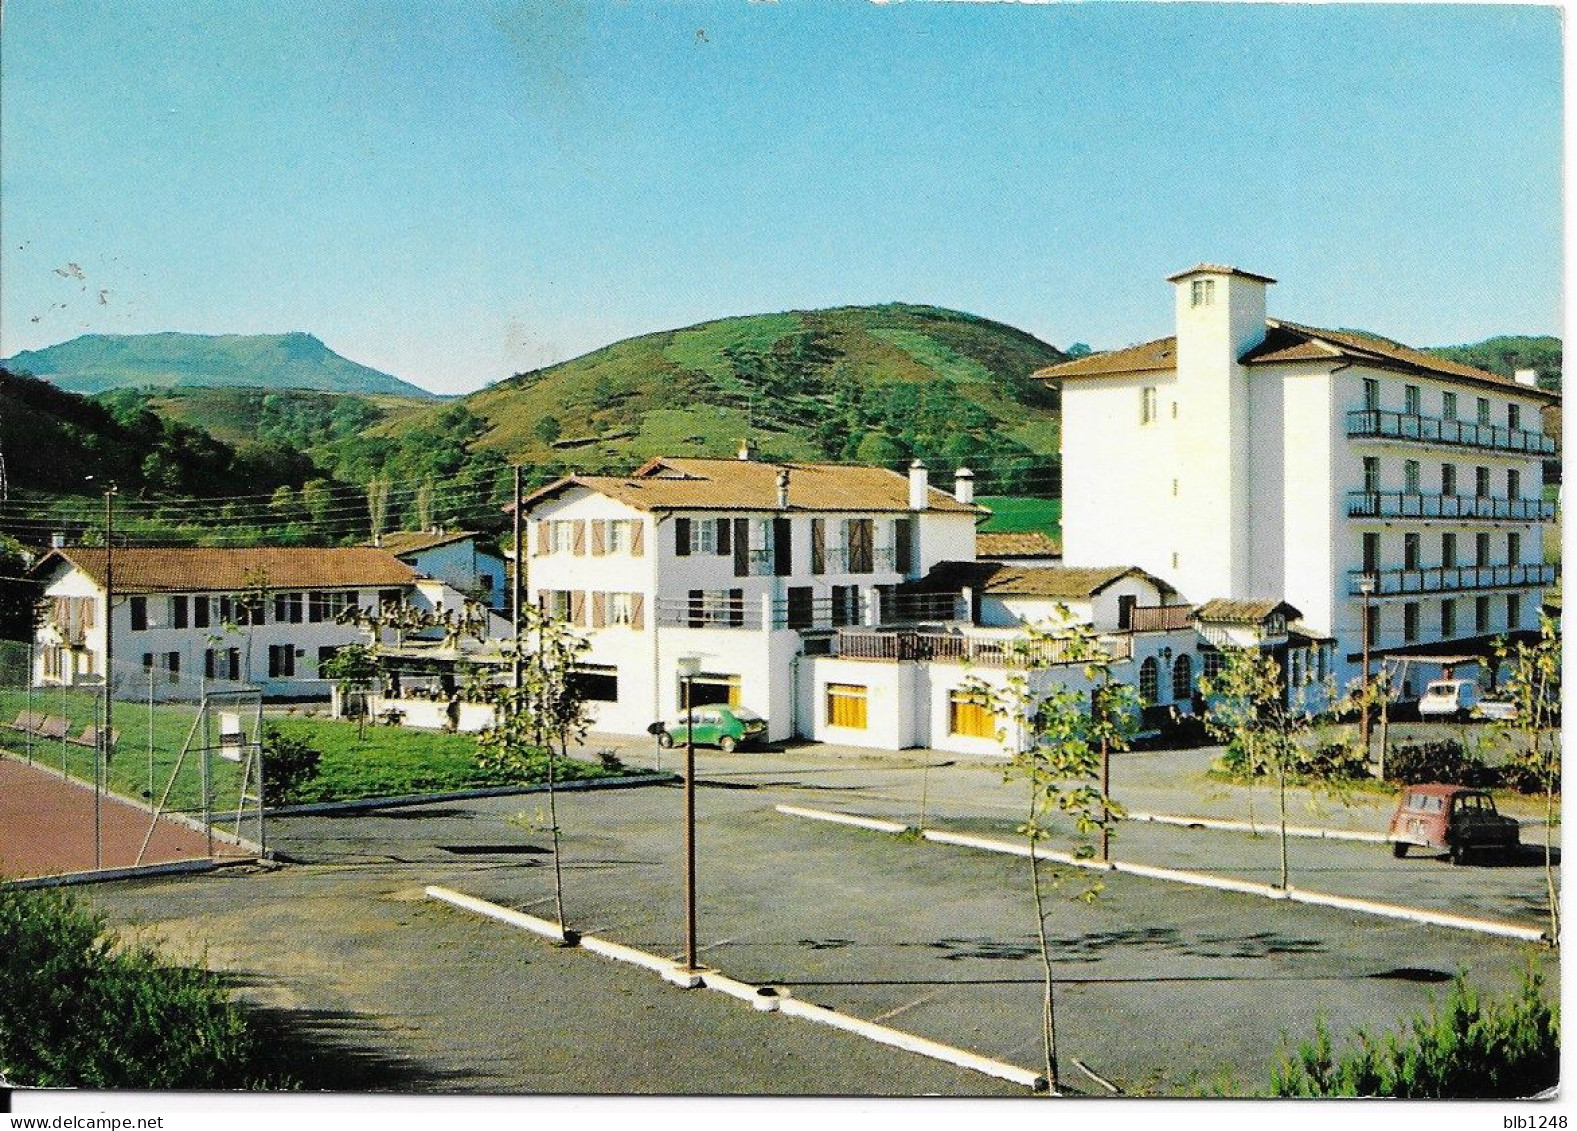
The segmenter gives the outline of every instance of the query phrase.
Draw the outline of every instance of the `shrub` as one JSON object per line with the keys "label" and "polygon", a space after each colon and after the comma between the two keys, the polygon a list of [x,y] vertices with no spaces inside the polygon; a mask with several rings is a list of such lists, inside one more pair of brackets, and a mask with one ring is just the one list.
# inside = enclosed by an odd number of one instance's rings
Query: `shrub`
{"label": "shrub", "polygon": [[0,1075],[13,1086],[106,1088],[207,1089],[269,1086],[256,1067],[264,1046],[214,973],[164,964],[148,947],[123,945],[105,930],[105,920],[56,892],[0,889],[0,1008]]}
{"label": "shrub", "polygon": [[1296,1056],[1287,1056],[1272,1076],[1272,1094],[1280,1097],[1379,1096],[1402,1098],[1517,1098],[1531,1096],[1555,1086],[1559,1073],[1559,1010],[1543,998],[1541,975],[1532,970],[1524,976],[1520,992],[1505,1000],[1481,998],[1459,974],[1443,1010],[1435,1007],[1428,1018],[1415,1018],[1408,1028],[1378,1044],[1360,1031],[1357,1048],[1336,1059],[1325,1024],[1317,1024],[1315,1042],[1300,1047]]}
{"label": "shrub", "polygon": [[[1360,751],[1346,743],[1325,743],[1311,750],[1303,749],[1298,751],[1289,769],[1291,778],[1309,778],[1326,781],[1362,779],[1369,776],[1368,767]],[[1272,772],[1271,767],[1264,765],[1254,766],[1237,740],[1233,740],[1215,761],[1212,768],[1218,772],[1237,777],[1267,776]]]}
{"label": "shrub", "polygon": [[266,797],[269,804],[287,804],[300,800],[303,786],[317,777],[322,754],[306,741],[283,734],[278,728],[271,726],[265,729],[263,740],[263,767]]}

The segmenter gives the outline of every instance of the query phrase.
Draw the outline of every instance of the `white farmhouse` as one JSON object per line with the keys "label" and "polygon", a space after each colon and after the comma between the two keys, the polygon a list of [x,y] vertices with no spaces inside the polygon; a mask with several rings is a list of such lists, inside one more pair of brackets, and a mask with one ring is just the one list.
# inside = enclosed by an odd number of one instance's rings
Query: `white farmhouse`
{"label": "white farmhouse", "polygon": [[1063,554],[1069,566],[1128,560],[1170,581],[1190,600],[1287,601],[1301,611],[1303,631],[1337,640],[1337,676],[1345,684],[1358,674],[1366,622],[1372,654],[1483,655],[1492,636],[1534,628],[1543,590],[1556,580],[1556,567],[1543,561],[1541,534],[1555,507],[1542,496],[1542,465],[1558,445],[1541,427],[1541,409],[1560,399],[1536,385],[1460,365],[1370,335],[1321,329],[1266,317],[1268,277],[1230,267],[1202,265],[1173,276],[1176,335],[1046,368],[1035,375],[1062,388]]}
{"label": "white farmhouse", "polygon": [[423,575],[438,580],[498,613],[506,613],[508,606],[506,559],[481,545],[477,531],[435,529],[397,532],[382,535],[373,545],[388,552]]}
{"label": "white farmhouse", "polygon": [[[238,682],[261,687],[269,697],[328,698],[330,687],[318,670],[339,646],[366,642],[365,630],[335,621],[343,609],[402,603],[429,610],[463,610],[464,597],[444,584],[424,577],[385,551],[371,548],[116,548],[112,558],[102,547],[54,549],[33,571],[43,581],[47,617],[36,633],[34,681],[39,684],[100,683],[105,675],[106,623],[113,623],[116,684],[152,670],[163,685],[201,687],[205,682]],[[107,586],[114,585],[111,617],[106,617]]]}

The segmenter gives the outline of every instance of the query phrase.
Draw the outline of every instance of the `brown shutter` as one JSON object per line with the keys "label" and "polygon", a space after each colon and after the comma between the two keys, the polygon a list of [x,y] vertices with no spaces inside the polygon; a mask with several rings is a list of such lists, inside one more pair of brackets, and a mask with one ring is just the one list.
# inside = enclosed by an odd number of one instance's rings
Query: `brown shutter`
{"label": "brown shutter", "polygon": [[572,531],[572,553],[576,556],[584,556],[586,552],[586,520],[573,520]]}
{"label": "brown shutter", "polygon": [[749,536],[750,520],[736,517],[733,521],[733,576],[740,577],[750,576],[750,541]]}
{"label": "brown shutter", "polygon": [[730,519],[725,518],[715,519],[715,552],[721,556],[729,556],[732,552],[732,545]]}
{"label": "brown shutter", "polygon": [[596,628],[606,627],[607,617],[606,613],[607,603],[606,595],[602,592],[598,591],[591,594],[591,627]]}
{"label": "brown shutter", "polygon": [[684,517],[679,517],[674,520],[675,544],[675,556],[688,556],[690,552],[691,519]]}
{"label": "brown shutter", "polygon": [[591,520],[591,552],[593,556],[604,556],[607,551],[607,528],[608,524],[606,520]]}
{"label": "brown shutter", "polygon": [[823,519],[814,517],[811,521],[810,530],[811,574],[825,574],[825,524]]}
{"label": "brown shutter", "polygon": [[94,626],[96,602],[95,598],[82,598],[82,626],[84,630],[90,629]]}
{"label": "brown shutter", "polygon": [[537,556],[547,556],[550,551],[550,535],[549,522],[545,520],[540,520],[536,523],[537,531]]}
{"label": "brown shutter", "polygon": [[586,623],[586,608],[585,593],[581,591],[572,591],[570,599],[570,622],[577,627],[584,627]]}
{"label": "brown shutter", "polygon": [[632,557],[640,557],[644,555],[644,519],[637,519],[631,523],[631,547],[630,552]]}
{"label": "brown shutter", "polygon": [[630,594],[631,622],[632,629],[639,630],[644,630],[644,594],[639,592]]}

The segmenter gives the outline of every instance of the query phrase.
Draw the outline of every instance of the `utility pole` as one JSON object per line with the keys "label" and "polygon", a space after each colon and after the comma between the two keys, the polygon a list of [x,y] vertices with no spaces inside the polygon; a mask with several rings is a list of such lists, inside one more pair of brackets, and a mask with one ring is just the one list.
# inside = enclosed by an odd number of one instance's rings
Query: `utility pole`
{"label": "utility pole", "polygon": [[513,539],[514,569],[512,589],[512,619],[514,643],[512,667],[512,683],[518,705],[518,696],[522,683],[521,599],[524,582],[521,502],[522,484],[521,467],[516,463],[513,468]]}
{"label": "utility pole", "polygon": [[113,722],[113,670],[114,666],[113,605],[114,578],[113,503],[116,487],[112,484],[105,490],[105,536],[106,558],[105,585],[106,597],[105,618],[104,677],[103,723],[95,746],[95,773],[94,814],[95,836],[95,869],[102,869],[102,796],[110,751]]}

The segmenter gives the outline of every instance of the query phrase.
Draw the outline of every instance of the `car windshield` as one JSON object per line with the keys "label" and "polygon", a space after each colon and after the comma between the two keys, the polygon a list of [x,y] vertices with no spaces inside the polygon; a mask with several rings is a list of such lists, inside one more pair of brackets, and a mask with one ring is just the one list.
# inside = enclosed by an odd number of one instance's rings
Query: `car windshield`
{"label": "car windshield", "polygon": [[761,717],[755,712],[746,708],[733,708],[732,712],[736,718],[743,722],[760,721]]}

